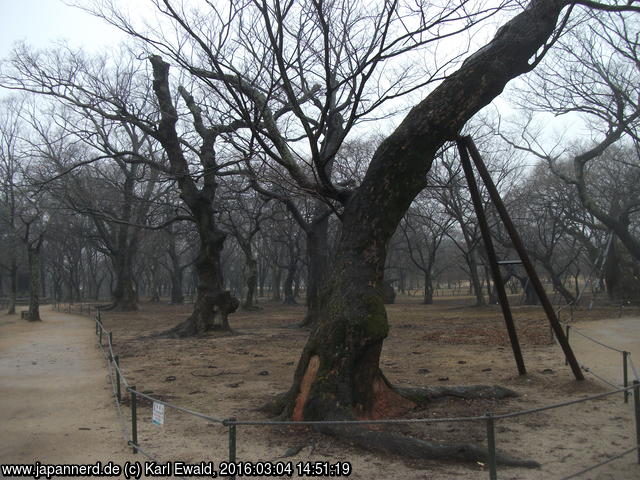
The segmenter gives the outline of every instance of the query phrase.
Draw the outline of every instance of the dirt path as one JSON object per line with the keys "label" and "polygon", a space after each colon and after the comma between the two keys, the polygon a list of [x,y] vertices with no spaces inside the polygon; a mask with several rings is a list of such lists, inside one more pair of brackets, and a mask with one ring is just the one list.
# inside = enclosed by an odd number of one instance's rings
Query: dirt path
{"label": "dirt path", "polygon": [[[621,385],[623,381],[622,354],[598,344],[582,336],[578,332],[582,333],[604,344],[631,353],[631,360],[640,374],[640,318],[634,317],[625,317],[593,321],[578,322],[571,326],[574,330],[570,332],[570,342],[580,363],[590,368],[593,372],[615,384]],[[633,381],[634,373],[630,364],[628,370],[629,381]]]}
{"label": "dirt path", "polygon": [[113,402],[102,353],[96,348],[93,325],[87,318],[56,313],[45,307],[42,322],[33,324],[14,316],[0,315],[0,423],[2,430],[0,437],[0,464],[41,462],[53,464],[70,463],[88,463],[112,461],[123,464],[127,459],[136,459],[127,452]]}

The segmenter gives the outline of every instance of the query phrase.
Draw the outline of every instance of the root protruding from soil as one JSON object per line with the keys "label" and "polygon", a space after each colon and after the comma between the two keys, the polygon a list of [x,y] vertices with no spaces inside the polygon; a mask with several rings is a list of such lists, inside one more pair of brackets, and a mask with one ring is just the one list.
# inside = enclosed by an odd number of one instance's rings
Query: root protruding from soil
{"label": "root protruding from soil", "polygon": [[[483,445],[467,443],[451,444],[438,444],[391,432],[377,431],[361,427],[334,425],[319,425],[315,427],[319,432],[343,439],[366,450],[387,453],[401,456],[405,458],[427,460],[453,460],[471,462],[488,462],[488,451]],[[502,465],[527,468],[539,468],[540,464],[532,460],[518,459],[503,453],[496,453],[496,462]]]}
{"label": "root protruding from soil", "polygon": [[[488,462],[489,455],[486,447],[482,444],[468,443],[435,443],[394,432],[372,429],[362,426],[331,424],[314,425],[314,429],[318,432],[340,438],[365,450],[392,454],[411,459],[432,460],[447,460],[471,462]],[[478,385],[462,386],[436,386],[407,388],[388,385],[393,393],[419,406],[423,406],[434,400],[445,397],[453,397],[467,399],[503,399],[519,396],[515,391],[499,386]],[[539,464],[532,460],[520,459],[501,452],[496,455],[496,462],[502,465],[527,468],[540,468]],[[279,415],[290,399],[290,392],[279,395],[261,409],[264,412],[273,415]],[[335,421],[356,419],[355,412],[349,412],[344,410],[331,412],[330,408],[319,409],[328,412],[315,420]],[[302,395],[297,398],[293,419],[301,419],[306,396]],[[311,367],[306,383],[312,383],[316,369]]]}
{"label": "root protruding from soil", "polygon": [[497,385],[492,386],[486,385],[470,385],[468,386],[438,386],[416,387],[393,387],[396,392],[419,405],[423,405],[437,399],[445,397],[453,397],[465,399],[501,399],[517,397],[517,392]]}

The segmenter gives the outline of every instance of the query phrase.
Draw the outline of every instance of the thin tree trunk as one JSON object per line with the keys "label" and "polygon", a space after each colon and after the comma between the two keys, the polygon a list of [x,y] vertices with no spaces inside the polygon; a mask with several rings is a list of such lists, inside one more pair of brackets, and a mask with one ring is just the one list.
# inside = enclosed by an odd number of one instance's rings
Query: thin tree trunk
{"label": "thin tree trunk", "polygon": [[257,261],[251,256],[246,258],[245,270],[246,272],[246,293],[244,302],[242,306],[243,310],[252,310],[256,308],[254,300],[257,284]]}
{"label": "thin tree trunk", "polygon": [[17,290],[17,279],[18,269],[16,260],[15,253],[13,253],[9,270],[10,282],[10,288],[9,303],[7,313],[11,315],[16,314]]}
{"label": "thin tree trunk", "polygon": [[272,272],[271,287],[272,294],[271,301],[278,302],[282,301],[281,290],[281,276],[282,272],[280,267],[277,264],[273,266]]}
{"label": "thin tree trunk", "polygon": [[433,304],[433,295],[434,291],[431,272],[428,268],[424,272],[424,291],[423,304],[428,305]]}
{"label": "thin tree trunk", "polygon": [[30,293],[29,314],[28,321],[41,321],[39,312],[40,272],[40,250],[39,246],[36,247],[28,246],[28,259],[30,278]]}

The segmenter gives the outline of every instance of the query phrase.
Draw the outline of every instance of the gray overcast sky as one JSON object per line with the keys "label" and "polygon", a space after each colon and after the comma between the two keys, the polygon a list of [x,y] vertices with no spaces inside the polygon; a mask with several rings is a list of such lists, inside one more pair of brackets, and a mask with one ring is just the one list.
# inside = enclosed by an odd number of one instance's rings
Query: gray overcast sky
{"label": "gray overcast sky", "polygon": [[[110,25],[78,8],[67,5],[60,0],[0,0],[0,59],[7,58],[14,43],[22,40],[37,48],[44,48],[59,40],[67,40],[73,47],[81,47],[90,52],[99,53],[127,37]],[[577,120],[574,115],[573,119],[556,119],[548,118],[548,124],[561,130],[572,124]],[[130,9],[136,10],[136,6],[142,3],[138,0],[127,0],[124,4]],[[502,99],[496,102],[503,114],[510,111]],[[74,0],[78,3],[85,3],[89,5],[91,0]],[[138,8],[138,14],[145,10]]]}
{"label": "gray overcast sky", "polygon": [[14,42],[22,40],[38,48],[46,47],[56,40],[67,39],[72,46],[81,46],[90,51],[99,51],[119,41],[123,36],[114,28],[104,22],[77,8],[69,6],[58,0],[0,0],[0,58],[6,58],[10,52]]}

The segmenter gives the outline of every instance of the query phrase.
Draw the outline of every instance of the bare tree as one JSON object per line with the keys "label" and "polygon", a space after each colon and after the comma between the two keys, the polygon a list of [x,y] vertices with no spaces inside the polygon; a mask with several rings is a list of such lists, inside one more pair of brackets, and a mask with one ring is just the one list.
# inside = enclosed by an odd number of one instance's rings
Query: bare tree
{"label": "bare tree", "polygon": [[439,271],[434,270],[436,263],[436,256],[443,240],[453,224],[453,218],[438,210],[438,204],[423,191],[417,196],[400,225],[404,235],[410,259],[423,274],[424,280],[424,304],[432,304],[434,289],[433,282],[442,271],[442,266]]}
{"label": "bare tree", "polygon": [[[588,21],[577,26],[559,42],[553,53],[529,80],[529,85],[538,95],[527,95],[526,108],[561,115],[569,113],[578,114],[587,121],[594,139],[571,145],[561,142],[552,150],[536,141],[536,133],[529,122],[518,140],[513,144],[547,162],[555,174],[574,187],[583,206],[618,237],[636,260],[640,260],[640,237],[633,233],[632,221],[640,207],[640,197],[634,188],[640,175],[640,165],[638,161],[640,114],[637,78],[639,72],[640,58],[637,46],[637,38],[640,33],[635,13],[622,12],[612,16],[592,12],[587,15]],[[609,191],[614,197],[605,199],[600,194],[603,174],[617,187]],[[623,193],[622,185],[631,190]]]}
{"label": "bare tree", "polygon": [[[447,142],[456,139],[469,119],[501,92],[510,80],[535,68],[556,37],[561,12],[574,4],[564,0],[533,0],[498,31],[491,41],[453,71],[443,72],[441,62],[409,88],[405,82],[399,92],[395,79],[389,89],[381,69],[385,60],[400,59],[416,47],[434,43],[467,28],[497,11],[464,2],[412,9],[413,3],[385,2],[364,8],[350,2],[256,2],[244,4],[229,3],[226,9],[192,22],[184,8],[174,8],[169,0],[157,3],[192,43],[167,44],[167,40],[120,25],[163,52],[215,92],[223,91],[229,109],[252,130],[245,144],[257,144],[286,174],[286,180],[300,190],[321,198],[339,212],[342,226],[331,271],[327,278],[319,324],[311,334],[298,363],[292,387],[282,401],[283,413],[295,419],[331,419],[382,416],[390,405],[410,407],[432,396],[433,390],[404,391],[389,384],[379,367],[380,353],[389,329],[381,293],[388,242],[416,195],[423,189],[434,158]],[[357,122],[391,99],[435,79],[443,79],[422,101],[415,105],[392,133],[377,148],[357,189],[334,182],[327,169],[345,136]],[[443,448],[391,433],[325,425],[320,430],[349,437],[353,442],[382,450],[412,455],[418,458],[448,456],[477,460],[485,455],[469,444]],[[169,156],[185,156],[175,126],[178,119],[168,85],[168,64],[153,55],[154,85],[161,112],[158,136]],[[313,78],[321,78],[322,85],[313,116],[303,105],[316,94]],[[196,109],[190,108],[204,142],[215,140],[218,130],[201,130]],[[302,138],[312,155],[305,157],[291,150],[296,138]],[[640,8],[583,1],[578,2],[609,9]],[[413,71],[409,68],[395,70],[403,79]],[[500,462],[523,464],[502,456]],[[189,193],[198,193],[182,190],[187,204]],[[187,178],[186,162],[180,171]],[[408,31],[408,25],[418,25],[414,31]],[[475,389],[456,389],[457,394]],[[209,163],[207,171],[219,166]],[[312,159],[307,169],[304,158]]]}
{"label": "bare tree", "polygon": [[[433,43],[466,28],[487,15],[487,10],[473,10],[465,3],[414,10],[397,2],[380,3],[361,16],[357,5],[316,2],[301,3],[256,1],[239,10],[213,11],[206,21],[191,22],[186,11],[164,0],[160,8],[184,33],[192,48],[183,48],[184,41],[173,45],[149,32],[142,33],[120,21],[120,27],[150,42],[215,91],[225,88],[228,105],[251,127],[251,138],[285,171],[287,180],[298,188],[323,197],[339,211],[342,227],[332,268],[326,282],[319,324],[311,335],[299,361],[292,386],[281,405],[286,416],[311,419],[367,417],[385,414],[383,406],[402,403],[401,391],[390,386],[379,367],[380,352],[389,328],[381,295],[387,244],[414,197],[423,189],[432,161],[447,141],[455,140],[468,120],[501,92],[510,80],[534,69],[556,39],[561,11],[574,3],[560,0],[533,0],[499,30],[491,41],[470,57],[454,72],[432,69],[427,81],[445,77],[426,98],[413,107],[401,123],[377,148],[358,188],[335,184],[325,168],[354,124],[399,92],[393,87],[369,98],[377,78],[367,83],[387,59],[399,57],[416,46]],[[404,453],[410,449],[422,456],[437,454],[428,446],[386,434],[350,431],[350,438],[362,444]],[[312,78],[321,78],[323,92],[313,118],[301,100],[314,95]],[[290,145],[301,137],[310,151],[312,177],[302,165],[304,156],[295,154]],[[290,108],[287,125],[295,123],[299,128],[279,129],[277,111]],[[454,448],[446,454],[475,458],[471,448]],[[635,7],[580,1],[600,8],[640,10]],[[407,31],[403,19],[414,14],[416,31]],[[323,431],[345,434],[339,427],[324,426]],[[298,62],[296,52],[308,52]],[[248,56],[256,61],[241,65]],[[418,393],[411,400],[421,401]]]}
{"label": "bare tree", "polygon": [[21,155],[21,147],[22,141],[20,134],[23,127],[20,117],[25,99],[13,98],[3,99],[0,105],[0,173],[2,177],[2,207],[0,219],[4,227],[7,258],[3,258],[0,265],[9,275],[10,290],[7,314],[15,314],[17,292],[18,256],[18,238],[17,229],[18,225],[17,182],[19,182],[19,163]]}

